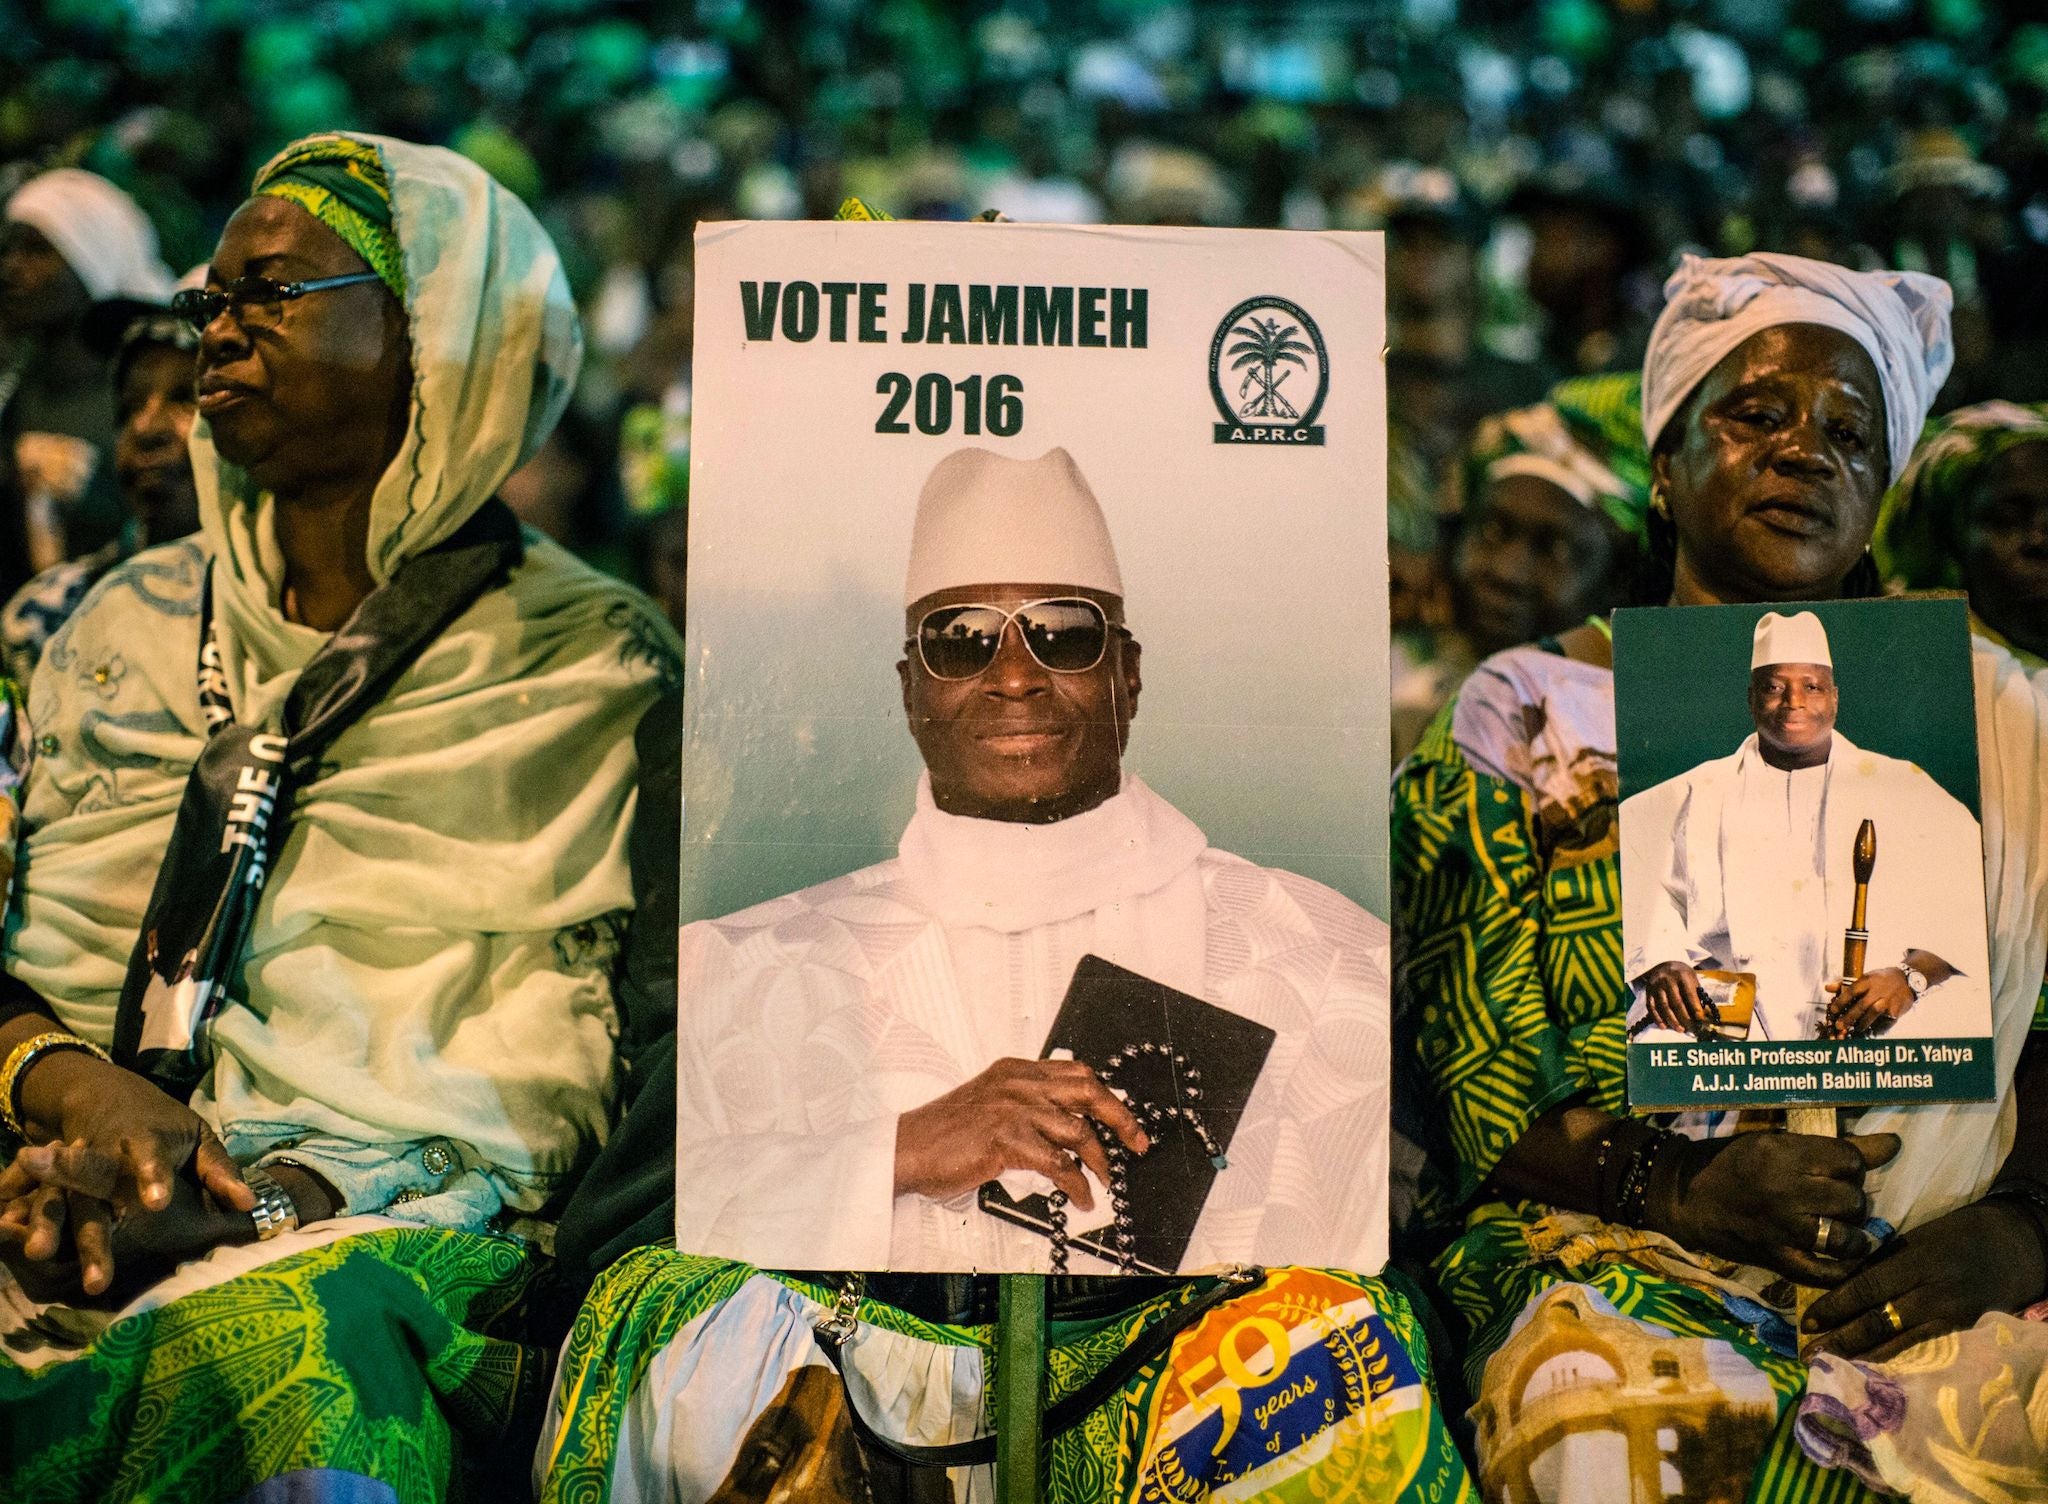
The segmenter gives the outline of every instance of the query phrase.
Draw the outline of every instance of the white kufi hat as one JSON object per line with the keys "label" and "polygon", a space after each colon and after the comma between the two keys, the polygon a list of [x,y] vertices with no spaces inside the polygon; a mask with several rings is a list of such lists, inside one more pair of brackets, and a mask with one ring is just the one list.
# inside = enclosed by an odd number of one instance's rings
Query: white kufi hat
{"label": "white kufi hat", "polygon": [[1789,616],[1767,611],[1758,621],[1754,632],[1751,670],[1789,663],[1809,663],[1833,666],[1828,639],[1823,624],[1815,613],[1807,611]]}
{"label": "white kufi hat", "polygon": [[1123,583],[1104,515],[1084,477],[1065,448],[1054,448],[1033,461],[1010,458],[979,448],[962,448],[936,465],[920,493],[913,531],[905,590],[906,607],[942,589],[1001,583],[1059,584],[1123,596]]}

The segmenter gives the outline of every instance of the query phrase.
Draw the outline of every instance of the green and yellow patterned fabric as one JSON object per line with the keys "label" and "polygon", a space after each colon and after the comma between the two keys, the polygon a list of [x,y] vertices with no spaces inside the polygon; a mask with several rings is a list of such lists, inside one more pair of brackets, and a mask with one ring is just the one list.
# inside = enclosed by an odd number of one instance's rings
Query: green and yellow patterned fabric
{"label": "green and yellow patterned fabric", "polygon": [[1506,1153],[1540,1115],[1570,1099],[1625,1112],[1625,1017],[1611,675],[1553,652],[1525,647],[1488,661],[1434,724],[1395,780],[1392,817],[1397,931],[1402,958],[1398,1015],[1422,1071],[1421,1100],[1411,1112],[1438,1132],[1420,1211],[1438,1230],[1458,1234],[1434,1264],[1441,1287],[1464,1329],[1467,1380],[1483,1411],[1513,1411],[1510,1377],[1487,1369],[1536,1302],[1569,1283],[1677,1346],[1714,1351],[1730,1372],[1762,1374],[1776,1403],[1776,1420],[1760,1456],[1741,1456],[1736,1477],[1751,1504],[1838,1504],[1873,1498],[1853,1476],[1811,1464],[1792,1438],[1791,1419],[1806,1377],[1772,1295],[1769,1301],[1621,1248],[1623,1230],[1606,1228],[1617,1249],[1601,1259],[1564,1261],[1551,1235],[1556,1209],[1532,1203],[1484,1202],[1483,1185]]}
{"label": "green and yellow patterned fabric", "polygon": [[82,1504],[145,1499],[155,1504],[204,1504],[234,1500],[261,1483],[307,1469],[352,1475],[384,1484],[405,1504],[462,1496],[466,1461],[510,1454],[518,1477],[545,1398],[546,1351],[512,1340],[528,1286],[542,1262],[525,1244],[509,1239],[421,1227],[364,1233],[298,1253],[115,1322],[79,1355],[27,1370],[0,1353],[0,1496],[14,1504]]}
{"label": "green and yellow patterned fabric", "polygon": [[873,207],[857,196],[848,196],[842,203],[834,216],[835,220],[845,222],[893,222],[894,216]]}
{"label": "green and yellow patterned fabric", "polygon": [[1618,1113],[1625,1103],[1625,1011],[1612,756],[1584,758],[1577,797],[1540,802],[1510,781],[1474,771],[1454,741],[1455,700],[1439,717],[1395,780],[1392,833],[1398,930],[1404,945],[1403,1009],[1411,1020],[1430,1098],[1428,1108],[1448,1138],[1424,1197],[1423,1214],[1443,1222],[1468,1203],[1505,1152],[1542,1113],[1578,1095]]}
{"label": "green and yellow patterned fabric", "polygon": [[[1683,1469],[1684,1499],[1745,1499],[1748,1504],[1879,1504],[1880,1498],[1849,1472],[1819,1468],[1805,1457],[1794,1436],[1793,1424],[1806,1383],[1805,1364],[1774,1351],[1732,1318],[1718,1299],[1694,1286],[1647,1271],[1623,1259],[1606,1259],[1569,1269],[1532,1256],[1527,1234],[1543,1208],[1495,1206],[1475,1212],[1468,1232],[1438,1261],[1437,1272],[1443,1291],[1472,1324],[1467,1366],[1473,1393],[1481,1395],[1482,1411],[1492,1396],[1484,1381],[1486,1360],[1500,1350],[1526,1309],[1566,1281],[1593,1291],[1621,1315],[1676,1338],[1727,1346],[1729,1356],[1748,1364],[1767,1381],[1778,1411],[1759,1453],[1738,1457],[1701,1457],[1709,1448],[1674,1449],[1674,1466]],[[1746,1494],[1722,1492],[1729,1483],[1739,1488],[1746,1480]],[[1747,1433],[1748,1445],[1756,1446],[1757,1432]],[[1674,1414],[1674,1432],[1685,1422]]]}
{"label": "green and yellow patterned fabric", "polygon": [[402,302],[407,292],[401,245],[393,226],[392,195],[386,171],[375,145],[338,135],[319,135],[296,141],[259,170],[251,194],[284,198],[299,204],[352,248]]}
{"label": "green and yellow patterned fabric", "polygon": [[[1180,1331],[1165,1358],[1140,1369],[1118,1394],[1048,1446],[1047,1504],[1227,1497],[1290,1503],[1344,1497],[1408,1504],[1459,1504],[1477,1498],[1434,1399],[1422,1330],[1406,1299],[1389,1283],[1329,1271],[1275,1268]],[[797,1468],[786,1441],[793,1432],[832,1455],[807,1455],[800,1464],[815,1476],[859,1468],[844,1420],[839,1385],[810,1334],[834,1292],[796,1279],[657,1246],[632,1251],[599,1278],[579,1314],[563,1356],[551,1423],[542,1445],[544,1504],[603,1504],[623,1466],[643,1493],[664,1487],[632,1448],[633,1412],[689,1417],[689,1454],[709,1461],[711,1475],[668,1480],[686,1498],[762,1474],[756,1440],[772,1434],[777,1467]],[[860,1302],[850,1361],[889,1413],[884,1430],[933,1426],[953,1440],[987,1428],[991,1406],[992,1328],[933,1325],[873,1301]],[[1155,1298],[1106,1321],[1050,1330],[1048,1403],[1079,1389],[1149,1328],[1192,1297],[1192,1289]],[[642,1390],[697,1371],[717,1368],[716,1393]],[[777,1426],[777,1411],[806,1405],[804,1426]],[[832,1411],[797,1396],[829,1392]]]}

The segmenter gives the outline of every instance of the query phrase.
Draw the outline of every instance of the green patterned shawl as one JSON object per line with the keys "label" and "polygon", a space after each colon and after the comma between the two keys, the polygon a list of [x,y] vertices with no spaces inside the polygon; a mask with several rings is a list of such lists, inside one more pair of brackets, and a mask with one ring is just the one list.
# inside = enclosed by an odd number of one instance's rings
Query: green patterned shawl
{"label": "green patterned shawl", "polygon": [[1478,425],[1453,476],[1453,510],[1461,510],[1478,497],[1498,466],[1519,457],[1541,459],[1569,470],[1580,488],[1590,492],[1599,510],[1625,538],[1642,541],[1651,487],[1650,458],[1641,433],[1641,377],[1637,372],[1616,372],[1573,378],[1555,385],[1544,402],[1488,417]]}
{"label": "green patterned shawl", "polygon": [[1960,525],[1978,479],[1992,462],[2015,447],[2048,440],[2048,404],[2021,405],[1999,399],[1962,408],[1929,423],[1911,461],[1889,494],[1871,547],[1883,575],[1907,590],[1961,589]]}

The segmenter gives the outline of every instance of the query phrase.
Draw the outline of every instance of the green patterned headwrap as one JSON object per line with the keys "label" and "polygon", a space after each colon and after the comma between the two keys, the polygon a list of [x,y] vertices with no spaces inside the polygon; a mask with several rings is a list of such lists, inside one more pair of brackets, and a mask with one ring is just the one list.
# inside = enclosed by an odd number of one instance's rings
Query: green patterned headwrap
{"label": "green patterned headwrap", "polygon": [[2024,405],[1998,399],[1959,409],[1929,424],[1904,471],[1885,499],[1871,548],[1884,579],[1908,590],[1961,589],[1960,524],[1974,488],[1987,466],[2009,450],[2030,443],[2048,442],[2048,404]]}
{"label": "green patterned headwrap", "polygon": [[284,149],[257,174],[252,190],[254,196],[276,196],[299,204],[350,246],[403,303],[406,287],[401,247],[393,226],[390,187],[376,147],[336,134],[303,138]]}
{"label": "green patterned headwrap", "polygon": [[1491,478],[1510,473],[1537,473],[1601,514],[1624,536],[1640,545],[1645,538],[1652,466],[1641,428],[1641,382],[1639,372],[1589,374],[1559,383],[1542,403],[1482,419],[1456,470],[1453,501],[1458,512],[1471,504]]}

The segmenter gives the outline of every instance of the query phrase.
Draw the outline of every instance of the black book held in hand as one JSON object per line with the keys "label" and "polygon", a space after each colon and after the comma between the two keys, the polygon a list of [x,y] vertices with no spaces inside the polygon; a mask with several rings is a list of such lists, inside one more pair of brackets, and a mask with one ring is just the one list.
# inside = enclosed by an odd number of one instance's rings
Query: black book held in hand
{"label": "black book held in hand", "polygon": [[[1196,1109],[1216,1149],[1224,1158],[1276,1035],[1272,1029],[1089,954],[1079,963],[1041,1052],[1044,1059],[1063,1049],[1093,1068],[1128,1101]],[[1178,1119],[1146,1127],[1153,1143],[1148,1154],[1128,1156],[1128,1206],[1136,1241],[1132,1251],[1134,1272],[1176,1274],[1219,1169],[1199,1134]],[[1049,1198],[1039,1194],[1015,1201],[997,1181],[982,1185],[978,1203],[988,1213],[1049,1236],[1053,1228]],[[1112,1225],[1072,1235],[1070,1247],[1119,1263]],[[1198,1074],[1199,1099],[1187,1098],[1175,1052]],[[1083,1215],[1069,1207],[1068,1223]]]}

